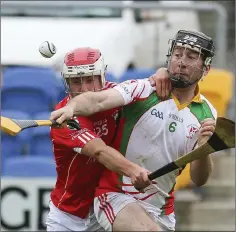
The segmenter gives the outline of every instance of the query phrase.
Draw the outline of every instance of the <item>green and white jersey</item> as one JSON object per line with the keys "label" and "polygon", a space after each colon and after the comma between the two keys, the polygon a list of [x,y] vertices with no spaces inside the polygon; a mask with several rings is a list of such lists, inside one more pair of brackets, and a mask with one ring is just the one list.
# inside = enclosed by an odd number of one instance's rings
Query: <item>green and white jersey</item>
{"label": "green and white jersey", "polygon": [[[207,118],[217,118],[217,113],[215,109],[206,98],[199,93],[199,88],[192,102],[188,104],[180,105],[177,99],[172,94],[167,101],[160,101],[156,95],[155,88],[152,88],[147,78],[143,80],[134,80],[125,82],[114,87],[123,97],[125,101],[121,116],[121,124],[119,130],[119,134],[115,146],[129,160],[142,166],[151,172],[173,161],[192,150],[196,144],[201,121]],[[140,193],[132,186],[129,177],[119,176],[119,184],[124,192],[153,205],[160,209],[160,214],[171,214],[174,210],[173,204],[174,202],[173,190],[175,185],[176,178],[179,174],[180,170],[170,173],[157,179],[157,185],[149,186],[144,193]]]}

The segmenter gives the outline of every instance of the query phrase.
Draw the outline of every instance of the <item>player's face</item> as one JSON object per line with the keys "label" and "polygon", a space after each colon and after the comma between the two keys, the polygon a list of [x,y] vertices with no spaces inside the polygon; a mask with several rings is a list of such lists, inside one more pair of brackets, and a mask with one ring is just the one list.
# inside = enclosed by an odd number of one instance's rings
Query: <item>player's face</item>
{"label": "player's face", "polygon": [[178,78],[183,79],[185,80],[183,81],[188,81],[192,82],[198,79],[200,79],[203,73],[203,64],[204,64],[202,55],[199,53],[190,49],[184,47],[180,47],[176,46],[173,51],[170,60],[169,65],[169,69],[172,74]]}
{"label": "player's face", "polygon": [[81,77],[77,77],[69,78],[68,83],[69,84],[72,97],[74,97],[79,94],[85,92],[89,91],[93,91],[94,92],[99,90],[102,88],[101,77],[100,75],[92,75],[94,76]]}

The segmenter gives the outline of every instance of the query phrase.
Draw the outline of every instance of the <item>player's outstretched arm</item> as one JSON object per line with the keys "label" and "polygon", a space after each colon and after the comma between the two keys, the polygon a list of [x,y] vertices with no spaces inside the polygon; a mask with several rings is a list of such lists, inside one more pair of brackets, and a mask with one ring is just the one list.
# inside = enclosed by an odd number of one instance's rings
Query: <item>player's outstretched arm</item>
{"label": "player's outstretched arm", "polygon": [[122,96],[117,90],[113,89],[103,90],[105,91],[95,92],[87,92],[77,96],[70,100],[66,106],[58,110],[56,110],[51,113],[50,120],[55,120],[60,124],[76,115],[84,116],[88,116],[98,112],[113,108],[115,108],[121,106],[125,104],[124,98]]}
{"label": "player's outstretched arm", "polygon": [[148,175],[150,172],[125,158],[121,153],[111,147],[106,145],[100,138],[97,138],[90,141],[85,145],[81,151],[82,154],[95,158],[108,169],[117,173],[123,175],[130,177],[131,179],[132,184],[138,189],[143,189],[153,183],[148,179]]}
{"label": "player's outstretched arm", "polygon": [[52,128],[50,134],[52,141],[54,149],[53,148],[54,153],[59,151],[67,155],[72,156],[76,153],[80,153],[82,155],[86,155],[90,157],[95,158],[99,162],[112,171],[130,177],[133,184],[137,189],[143,189],[151,183],[148,178],[148,175],[150,172],[136,164],[126,159],[121,153],[114,149],[106,145],[101,138],[96,135],[93,130],[93,126],[92,122],[85,118],[80,117],[81,130],[74,130],[67,127],[59,128]]}
{"label": "player's outstretched arm", "polygon": [[96,92],[87,92],[77,96],[70,100],[66,106],[58,110],[52,112],[51,115],[50,120],[56,120],[60,124],[67,120],[72,118],[74,115],[87,116],[91,115],[95,113],[125,105],[138,100],[146,98],[155,90],[151,85],[148,79],[143,79],[141,80],[132,80],[124,82],[119,84],[113,88],[107,90]]}

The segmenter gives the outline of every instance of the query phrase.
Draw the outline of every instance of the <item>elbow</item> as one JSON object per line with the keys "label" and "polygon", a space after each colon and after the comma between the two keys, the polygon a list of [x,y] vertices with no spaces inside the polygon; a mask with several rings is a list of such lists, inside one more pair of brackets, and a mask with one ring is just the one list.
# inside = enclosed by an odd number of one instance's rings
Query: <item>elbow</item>
{"label": "elbow", "polygon": [[93,107],[92,114],[93,114],[104,111],[105,110],[103,104],[99,102],[95,102],[93,103]]}
{"label": "elbow", "polygon": [[106,145],[100,138],[96,138],[90,141],[86,144],[85,145],[82,150],[81,153],[85,155],[99,160],[100,158],[100,157],[104,156],[104,155],[106,151]]}
{"label": "elbow", "polygon": [[208,172],[204,173],[191,173],[191,179],[197,187],[200,187],[206,184],[210,176],[211,172],[209,169]]}
{"label": "elbow", "polygon": [[199,161],[194,161],[196,162],[191,163],[190,168],[190,175],[191,179],[194,183],[196,186],[200,187],[206,184],[208,180],[209,179],[213,169],[213,163],[210,158],[209,162],[205,163],[203,164],[205,165],[201,165],[200,166]]}
{"label": "elbow", "polygon": [[192,180],[197,187],[200,187],[206,184],[208,179],[203,180],[197,179],[199,180]]}
{"label": "elbow", "polygon": [[96,109],[96,113],[99,112],[105,111],[106,109],[103,104],[99,102],[100,103],[97,103]]}
{"label": "elbow", "polygon": [[94,149],[94,158],[96,158],[99,162],[103,159],[102,158],[106,151],[106,145],[104,146],[99,146]]}
{"label": "elbow", "polygon": [[200,174],[201,173],[197,174],[199,173],[193,174],[191,175],[191,179],[197,187],[200,187],[206,184],[210,176],[211,172],[210,170],[208,173]]}

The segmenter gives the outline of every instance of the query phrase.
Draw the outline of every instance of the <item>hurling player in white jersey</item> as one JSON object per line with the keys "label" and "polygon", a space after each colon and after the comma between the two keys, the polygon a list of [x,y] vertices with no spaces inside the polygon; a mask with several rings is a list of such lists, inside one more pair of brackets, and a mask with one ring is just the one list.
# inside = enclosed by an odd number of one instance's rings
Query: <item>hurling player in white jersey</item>
{"label": "hurling player in white jersey", "polygon": [[[198,82],[209,72],[214,53],[214,46],[211,38],[200,32],[179,30],[174,38],[170,41],[170,45],[167,57],[168,68],[159,70],[155,75],[164,75],[168,74],[172,87],[171,93],[166,101],[162,101],[152,92],[156,91],[151,85],[148,79],[128,81],[120,84],[112,89],[94,93],[89,92],[76,97],[62,109],[52,112],[51,119],[56,119],[59,124],[75,115],[88,115],[108,109],[123,106],[119,137],[115,147],[128,159],[141,165],[151,171],[155,170],[185,154],[208,140],[215,130],[215,121],[217,117],[217,112],[207,99],[199,93]],[[94,209],[98,222],[107,230],[121,231],[127,230],[132,231],[144,229],[138,221],[142,221],[140,207],[147,213],[154,222],[158,223],[162,230],[175,230],[174,201],[173,191],[176,177],[180,172],[174,171],[157,179],[157,184],[147,188],[142,192],[138,192],[131,184],[129,178],[122,176],[117,176],[117,180],[108,177],[110,176],[101,177],[97,195],[94,202]],[[208,156],[190,163],[190,173],[192,181],[199,186],[204,185],[207,181],[212,170],[212,158]],[[114,189],[119,178],[121,189]],[[109,207],[112,218],[107,218],[108,211],[105,206]]]}

